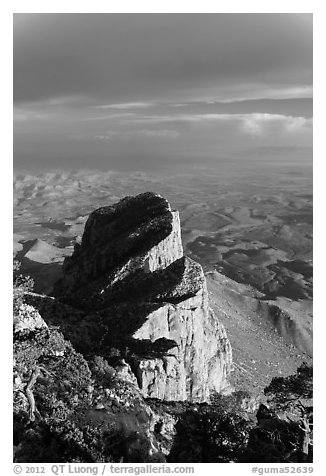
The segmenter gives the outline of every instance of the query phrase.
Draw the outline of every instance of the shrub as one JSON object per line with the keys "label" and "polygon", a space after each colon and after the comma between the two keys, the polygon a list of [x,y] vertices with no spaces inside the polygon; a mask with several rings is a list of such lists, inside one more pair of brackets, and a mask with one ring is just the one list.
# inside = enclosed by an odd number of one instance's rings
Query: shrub
{"label": "shrub", "polygon": [[34,287],[34,282],[32,278],[28,276],[24,276],[21,274],[19,272],[21,265],[20,261],[14,260],[13,265],[13,308],[14,316],[18,315],[19,310],[24,302],[24,296],[25,292],[32,291]]}
{"label": "shrub", "polygon": [[99,385],[101,385],[104,387],[110,387],[113,382],[115,374],[115,369],[109,365],[107,361],[101,356],[94,356],[93,360],[90,363],[90,368],[94,377]]}

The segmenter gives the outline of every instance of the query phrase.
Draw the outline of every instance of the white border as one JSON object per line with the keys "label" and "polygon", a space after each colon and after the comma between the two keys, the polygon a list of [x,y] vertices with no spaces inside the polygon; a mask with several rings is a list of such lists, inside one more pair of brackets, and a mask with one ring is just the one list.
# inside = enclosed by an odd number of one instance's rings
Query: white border
{"label": "white border", "polygon": [[[5,145],[2,149],[0,183],[2,209],[1,218],[2,232],[0,236],[0,250],[2,250],[1,296],[2,314],[1,351],[1,407],[2,433],[3,437],[1,445],[4,466],[2,474],[12,474],[12,404],[10,383],[12,376],[10,361],[12,353],[11,338],[12,305],[11,301],[12,285],[11,281],[12,269],[12,102],[12,13],[61,12],[67,13],[124,12],[140,13],[144,12],[203,13],[207,12],[224,13],[314,13],[314,222],[314,324],[314,355],[315,423],[314,474],[321,475],[324,454],[323,439],[325,412],[324,397],[326,393],[324,388],[325,376],[323,348],[324,344],[326,314],[324,301],[322,297],[325,292],[325,244],[324,223],[326,219],[325,209],[326,203],[324,193],[326,177],[324,166],[325,156],[324,152],[325,128],[326,130],[324,91],[326,83],[325,72],[325,43],[326,17],[322,2],[297,0],[293,1],[277,0],[266,2],[249,0],[221,2],[206,1],[194,2],[185,1],[179,2],[168,0],[161,2],[146,1],[108,2],[94,0],[90,2],[58,0],[54,2],[29,1],[14,1],[1,6],[1,52],[2,66],[1,70],[2,122],[4,129],[2,136]],[[196,474],[218,474],[250,474],[251,465],[236,464],[232,465],[201,465],[196,468]]]}

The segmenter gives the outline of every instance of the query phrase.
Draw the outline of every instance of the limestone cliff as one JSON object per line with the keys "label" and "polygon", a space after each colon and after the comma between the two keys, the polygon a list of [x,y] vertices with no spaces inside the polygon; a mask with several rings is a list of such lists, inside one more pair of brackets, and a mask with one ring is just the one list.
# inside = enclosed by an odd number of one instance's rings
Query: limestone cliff
{"label": "limestone cliff", "polygon": [[172,210],[166,199],[154,193],[146,193],[133,197],[126,197],[115,205],[101,208],[93,212],[88,218],[81,244],[76,246],[73,255],[65,260],[63,268],[63,277],[56,287],[56,295],[60,301],[79,310],[84,316],[76,321],[77,329],[72,333],[70,320],[70,338],[78,350],[88,353],[96,352],[109,359],[112,348],[118,349],[129,364],[144,395],[169,400],[207,401],[211,391],[224,392],[228,387],[227,377],[232,367],[231,347],[223,327],[209,306],[206,282],[201,266],[183,255],[179,216],[178,212]]}

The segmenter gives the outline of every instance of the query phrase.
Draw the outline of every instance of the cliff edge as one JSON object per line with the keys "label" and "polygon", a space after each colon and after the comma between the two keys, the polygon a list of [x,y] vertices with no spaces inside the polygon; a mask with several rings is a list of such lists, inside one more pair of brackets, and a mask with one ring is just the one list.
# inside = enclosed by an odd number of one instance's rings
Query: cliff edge
{"label": "cliff edge", "polygon": [[[55,288],[56,299],[65,305],[67,316],[71,307],[79,311],[73,332],[70,318],[70,339],[77,349],[85,354],[96,353],[112,361],[112,349],[117,349],[119,355],[127,361],[144,396],[168,400],[189,400],[195,402],[208,401],[212,391],[226,392],[229,386],[227,378],[232,368],[232,356],[231,347],[224,328],[209,306],[206,280],[201,266],[183,254],[179,215],[177,211],[172,211],[169,202],[160,195],[148,192],[132,197],[126,197],[116,204],[95,210],[88,218],[81,244],[76,246],[73,255],[65,259],[63,267],[63,277]],[[52,303],[49,297],[47,307]]]}

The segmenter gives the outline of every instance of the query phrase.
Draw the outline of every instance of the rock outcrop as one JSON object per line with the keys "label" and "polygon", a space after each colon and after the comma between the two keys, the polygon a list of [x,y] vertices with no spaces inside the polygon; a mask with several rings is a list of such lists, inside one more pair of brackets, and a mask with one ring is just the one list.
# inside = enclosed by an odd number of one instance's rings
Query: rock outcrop
{"label": "rock outcrop", "polygon": [[48,327],[45,322],[42,318],[39,313],[32,305],[22,304],[14,317],[13,322],[13,329],[14,339],[17,340],[24,338],[28,336],[37,334],[38,332],[47,331]]}
{"label": "rock outcrop", "polygon": [[[144,396],[168,400],[190,400],[195,402],[208,401],[211,391],[224,392],[228,387],[227,378],[232,366],[231,346],[222,325],[209,307],[206,281],[201,266],[183,254],[181,238],[179,214],[172,210],[167,200],[155,193],[146,193],[133,197],[126,197],[115,205],[101,208],[93,212],[88,218],[81,244],[76,246],[73,255],[65,260],[63,267],[63,279],[56,285],[55,296],[68,307],[78,308],[84,317],[74,323],[78,326],[73,338],[69,336],[77,350],[87,353],[96,353],[108,359],[112,356],[112,348],[116,349],[130,366]],[[87,335],[88,348],[83,348],[83,334]]]}

